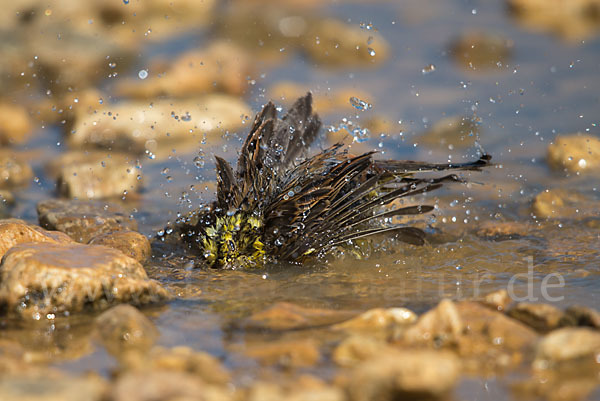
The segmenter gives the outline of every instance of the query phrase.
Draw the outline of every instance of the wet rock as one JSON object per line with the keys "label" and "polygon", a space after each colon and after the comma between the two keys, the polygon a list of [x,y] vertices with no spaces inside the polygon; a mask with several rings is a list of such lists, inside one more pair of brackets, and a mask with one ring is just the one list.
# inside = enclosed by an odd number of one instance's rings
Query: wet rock
{"label": "wet rock", "polygon": [[421,343],[425,344],[434,342],[439,345],[453,342],[460,336],[464,328],[461,318],[455,303],[449,300],[442,300],[437,306],[420,317],[414,325],[406,329],[402,335],[402,340],[410,344],[417,344]]}
{"label": "wet rock", "polygon": [[25,108],[18,105],[0,101],[0,145],[4,145],[21,144],[27,141],[33,129],[33,125],[29,116]]}
{"label": "wet rock", "polygon": [[441,120],[436,123],[427,131],[418,136],[418,142],[430,146],[440,146],[449,149],[464,149],[472,146],[480,132],[480,126],[470,118],[456,116],[454,117],[448,117]]}
{"label": "wet rock", "polygon": [[356,365],[363,361],[376,356],[384,354],[392,348],[387,343],[368,336],[354,335],[342,341],[333,351],[332,358],[337,365],[347,367]]}
{"label": "wet rock", "polygon": [[65,234],[57,231],[47,231],[38,226],[30,225],[22,221],[15,219],[7,219],[5,220],[0,220],[0,258],[11,248],[16,245],[24,243],[34,243],[38,242],[53,243],[60,244],[58,243],[68,244],[74,242],[71,238]]}
{"label": "wet rock", "polygon": [[130,353],[124,356],[121,360],[124,370],[145,371],[165,371],[185,373],[193,375],[206,383],[217,385],[224,385],[230,382],[231,378],[229,373],[217,359],[209,354],[199,351],[195,351],[188,347],[182,346],[171,348],[155,347],[145,354],[135,353]]}
{"label": "wet rock", "polygon": [[248,106],[236,97],[215,94],[192,100],[159,100],[151,103],[126,101],[105,108],[102,112],[91,115],[85,114],[77,118],[73,128],[73,133],[69,135],[70,144],[74,146],[93,146],[119,149],[141,153],[147,151],[154,153],[159,143],[181,141],[190,143],[195,140],[194,147],[205,135],[212,139],[220,138],[221,134],[227,131],[234,131],[242,126],[251,112]]}
{"label": "wet rock", "polygon": [[88,243],[91,245],[104,245],[119,250],[125,254],[140,262],[143,262],[151,256],[151,246],[148,238],[139,232],[127,230],[122,230],[120,231],[115,231],[94,236]]}
{"label": "wet rock", "polygon": [[331,66],[372,66],[382,64],[389,56],[389,46],[386,40],[380,35],[372,30],[365,29],[333,19],[325,19],[314,22],[305,36],[303,46],[308,54],[314,61]]}
{"label": "wet rock", "polygon": [[573,173],[580,172],[598,172],[600,165],[600,139],[591,135],[583,135],[573,134],[575,135],[557,136],[553,142],[548,146],[547,155],[548,164],[554,169]]}
{"label": "wet rock", "polygon": [[561,327],[570,326],[575,325],[575,320],[571,318],[562,311],[552,305],[546,304],[519,303],[514,307],[512,308],[506,313],[511,317],[518,320],[540,332],[544,333]]}
{"label": "wet rock", "polygon": [[0,376],[0,399],[4,401],[104,401],[108,385],[104,380],[96,376],[80,377],[67,376],[53,372],[41,372],[41,373],[29,375],[4,375]]}
{"label": "wet rock", "polygon": [[571,218],[584,217],[598,210],[598,203],[591,200],[582,194],[575,191],[571,191],[564,189],[548,189],[535,196],[532,205],[532,211],[537,218]]}
{"label": "wet rock", "polygon": [[578,326],[588,326],[593,328],[600,329],[600,312],[594,309],[578,305],[574,305],[567,308],[565,312],[567,316],[575,321]]}
{"label": "wet rock", "polygon": [[61,155],[53,164],[51,170],[58,171],[57,186],[60,195],[71,198],[86,199],[95,199],[120,196],[129,193],[135,193],[141,186],[141,173],[137,167],[138,163],[136,158],[125,153],[115,152],[89,151],[87,152],[72,152]]}
{"label": "wet rock", "polygon": [[244,352],[246,356],[259,360],[262,364],[269,365],[277,365],[288,368],[306,367],[315,365],[320,360],[321,356],[317,345],[315,341],[310,338],[305,340],[286,340],[260,344],[254,343],[247,344]]}
{"label": "wet rock", "polygon": [[597,0],[572,0],[567,2],[559,0],[508,0],[508,4],[512,15],[520,22],[527,27],[536,31],[547,31],[569,40],[579,41],[595,35],[600,28],[600,23],[597,16],[600,15],[600,2]]}
{"label": "wet rock", "polygon": [[513,302],[506,289],[501,289],[485,295],[483,300],[483,304],[497,311],[502,311],[506,310],[509,305]]}
{"label": "wet rock", "polygon": [[166,401],[227,401],[232,399],[231,394],[225,389],[205,383],[192,374],[182,372],[159,371],[139,372],[132,372],[126,373],[120,377],[112,387],[110,401],[153,401],[157,400]]}
{"label": "wet rock", "polygon": [[584,362],[597,363],[597,358],[600,357],[600,332],[587,328],[563,328],[551,332],[542,338],[537,347],[534,367],[538,369],[545,369],[555,367],[560,367],[561,363]]}
{"label": "wet rock", "polygon": [[1,309],[11,314],[38,319],[40,315],[70,313],[85,310],[99,310],[118,303],[129,303],[141,305],[163,301],[169,298],[169,294],[156,282],[149,279],[141,264],[118,251],[107,247],[94,245],[37,243],[27,243],[12,247],[5,255],[0,266],[0,301]]}
{"label": "wet rock", "polygon": [[11,192],[4,190],[0,190],[0,218],[3,218],[7,216],[9,212],[8,212],[10,208],[14,205],[15,200],[13,195]]}
{"label": "wet rock", "polygon": [[513,41],[498,35],[481,32],[470,32],[464,34],[456,40],[452,45],[450,51],[456,62],[462,65],[467,69],[471,71],[488,71],[492,69],[503,69],[504,65],[510,61],[514,45]]}
{"label": "wet rock", "polygon": [[65,233],[77,242],[88,243],[92,238],[109,232],[127,230],[137,230],[137,223],[132,217],[128,216],[122,207],[116,204],[98,201],[62,200],[51,199],[37,203],[37,209],[38,217],[41,225],[47,229],[60,231]]}
{"label": "wet rock", "polygon": [[347,389],[349,399],[353,401],[389,401],[401,399],[437,399],[446,396],[454,387],[458,378],[460,370],[460,362],[456,356],[450,352],[422,350],[418,351],[396,350],[365,361],[354,369],[349,375]]}
{"label": "wet rock", "polygon": [[0,149],[0,189],[8,189],[17,187],[21,187],[29,185],[33,177],[33,172],[29,164],[13,150],[5,149]]}
{"label": "wet rock", "polygon": [[386,309],[382,308],[376,308],[365,312],[351,319],[337,324],[331,327],[336,330],[360,331],[383,330],[390,329],[397,325],[407,325],[413,323],[417,320],[417,315],[413,312],[405,308],[390,308]]}
{"label": "wet rock", "polygon": [[126,352],[131,351],[143,352],[149,350],[155,342],[159,336],[159,332],[152,322],[134,306],[128,305],[118,305],[104,312],[95,319],[95,329],[99,338],[108,351],[114,356],[118,358]]}
{"label": "wet rock", "polygon": [[144,80],[136,78],[129,81],[123,81],[116,88],[117,93],[122,96],[132,96],[144,98],[151,98],[160,96],[183,97],[204,94],[216,91],[239,95],[246,90],[250,73],[250,59],[244,49],[229,42],[218,41],[210,44],[208,48],[200,50],[195,50],[182,54],[163,69],[151,67],[150,71],[165,71],[158,76],[151,76]]}
{"label": "wet rock", "polygon": [[481,223],[476,232],[476,236],[497,240],[504,240],[517,239],[531,234],[532,229],[528,224],[519,222],[486,221],[486,222]]}
{"label": "wet rock", "polygon": [[279,302],[264,310],[253,314],[242,322],[242,325],[248,329],[256,329],[287,330],[314,327],[337,323],[347,319],[354,315],[352,312],[312,308],[305,308],[294,304],[283,302]]}
{"label": "wet rock", "polygon": [[342,390],[336,387],[331,386],[312,376],[302,375],[297,379],[290,383],[256,381],[248,390],[245,399],[249,401],[344,401],[346,398]]}

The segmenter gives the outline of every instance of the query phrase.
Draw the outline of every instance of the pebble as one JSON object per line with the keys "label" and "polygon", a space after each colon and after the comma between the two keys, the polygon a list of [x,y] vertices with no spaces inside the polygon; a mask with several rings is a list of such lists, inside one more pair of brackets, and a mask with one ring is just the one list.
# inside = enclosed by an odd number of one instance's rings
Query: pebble
{"label": "pebble", "polygon": [[598,358],[600,358],[600,332],[589,328],[573,328],[569,327],[556,330],[551,332],[542,338],[537,347],[534,364],[534,368],[541,369],[551,368],[569,362],[581,362],[587,359],[590,363],[597,363]]}
{"label": "pebble", "polygon": [[327,384],[314,376],[303,375],[291,382],[282,383],[281,379],[277,382],[255,381],[246,392],[245,400],[250,401],[345,401],[346,397],[342,389]]}
{"label": "pebble", "polygon": [[486,294],[482,302],[486,306],[490,307],[497,311],[502,311],[506,310],[513,301],[506,289],[502,289]]}
{"label": "pebble", "polygon": [[22,106],[6,102],[0,101],[0,145],[9,145],[22,144],[28,140],[33,130],[33,125],[26,109]]}
{"label": "pebble", "polygon": [[433,309],[420,316],[416,323],[405,330],[401,336],[403,341],[410,344],[435,343],[439,345],[453,342],[460,336],[464,328],[462,320],[455,303],[453,301],[444,299]]}
{"label": "pebble", "polygon": [[84,200],[64,200],[50,199],[38,203],[37,210],[40,225],[47,229],[60,231],[66,234],[76,241],[82,243],[88,243],[92,238],[109,232],[127,230],[137,231],[137,222],[131,217],[127,215],[125,211],[120,205],[108,202]]}
{"label": "pebble", "polygon": [[134,306],[122,304],[111,308],[99,315],[95,320],[95,329],[97,336],[109,352],[117,358],[131,351],[144,352],[149,350],[154,344],[159,336],[158,330],[150,320]]}
{"label": "pebble", "polygon": [[96,245],[38,243],[29,243],[14,246],[5,254],[0,267],[0,304],[8,313],[37,320],[41,318],[52,318],[56,315],[87,310],[101,310],[118,303],[131,303],[137,305],[160,302],[169,298],[169,293],[155,281],[149,279],[143,267],[135,260],[114,249]]}
{"label": "pebble", "polygon": [[319,362],[321,355],[315,340],[309,338],[301,340],[288,340],[276,341],[268,343],[247,343],[245,346],[244,354],[249,357],[257,360],[264,365],[278,365],[282,367],[289,368],[308,367],[313,366]]}
{"label": "pebble", "polygon": [[385,354],[388,350],[393,349],[386,343],[370,336],[358,335],[352,335],[344,340],[336,346],[332,354],[333,361],[340,366],[346,367],[355,366],[363,361],[381,354]]}
{"label": "pebble", "polygon": [[532,204],[532,211],[535,216],[542,219],[547,218],[556,218],[554,219],[585,217],[593,213],[597,213],[600,205],[582,194],[572,190],[559,188],[555,189],[548,189],[536,195]]}
{"label": "pebble", "polygon": [[23,374],[5,375],[0,376],[0,399],[3,401],[106,401],[105,397],[107,390],[107,383],[102,379],[96,376],[90,375],[86,377],[77,377],[64,375],[53,372],[39,372],[41,373],[24,375]]}
{"label": "pebble", "polygon": [[60,195],[70,198],[84,199],[97,199],[121,196],[128,193],[136,193],[141,187],[141,172],[136,166],[138,162],[136,158],[125,153],[117,152],[89,151],[85,152],[71,152],[63,154],[54,162],[50,169],[58,172],[57,176],[57,188]]}
{"label": "pebble", "polygon": [[0,148],[0,189],[9,189],[28,186],[32,182],[33,176],[33,172],[29,164],[13,150]]}
{"label": "pebble", "polygon": [[536,303],[538,304],[521,302],[516,305],[507,312],[508,316],[518,320],[539,332],[544,333],[562,327],[575,325],[576,321],[559,309],[549,304]]}
{"label": "pebble", "polygon": [[428,130],[418,136],[418,142],[430,146],[454,149],[464,149],[473,146],[481,131],[481,127],[469,118],[458,116],[454,116],[445,118],[437,122]]}
{"label": "pebble", "polygon": [[456,62],[470,71],[481,72],[489,71],[494,69],[499,70],[504,70],[504,66],[511,60],[514,45],[513,41],[501,36],[484,32],[467,32],[455,40],[451,47],[450,52]]}
{"label": "pebble", "polygon": [[129,230],[120,230],[96,235],[87,243],[91,245],[104,245],[119,250],[125,254],[140,262],[144,262],[150,258],[152,252],[150,242],[146,236],[138,232]]}
{"label": "pebble", "polygon": [[572,134],[574,135],[557,136],[552,143],[548,146],[547,155],[547,161],[552,169],[573,173],[591,173],[598,172],[600,168],[600,138],[590,135],[584,135]]}
{"label": "pebble", "polygon": [[480,237],[496,240],[504,240],[517,239],[527,235],[531,235],[532,227],[526,223],[518,222],[486,221],[479,225],[475,234]]}
{"label": "pebble", "polygon": [[45,230],[38,226],[30,225],[21,220],[15,219],[8,219],[4,220],[0,220],[0,258],[11,248],[16,245],[24,243],[31,243],[46,242],[44,243],[68,244],[74,242],[71,238],[62,232]]}
{"label": "pebble", "polygon": [[596,329],[600,329],[600,312],[594,309],[582,306],[577,305],[573,305],[566,309],[565,314],[574,320],[578,326],[586,326],[591,327]]}
{"label": "pebble", "polygon": [[[348,24],[334,19],[324,19],[313,22],[307,34],[303,36],[304,40],[302,44],[309,57],[316,62],[332,66],[373,66],[382,64],[390,55],[389,45],[383,37],[373,30],[367,31],[355,25]],[[371,43],[367,44],[369,37],[372,37]]]}
{"label": "pebble", "polygon": [[367,311],[353,318],[341,323],[332,326],[332,329],[337,330],[359,331],[366,330],[383,330],[390,329],[397,325],[406,325],[414,323],[417,319],[417,315],[408,309],[404,308],[376,308]]}
{"label": "pebble", "polygon": [[251,115],[251,109],[237,97],[220,94],[212,94],[202,97],[189,100],[157,100],[151,103],[139,101],[124,101],[106,108],[100,113],[89,115],[85,113],[77,117],[73,129],[73,133],[69,135],[69,143],[74,147],[91,146],[109,148],[113,150],[123,150],[136,153],[156,152],[159,144],[178,142],[194,143],[190,150],[195,149],[198,142],[206,136],[212,140],[220,140],[223,133],[241,128],[246,121],[245,116]]}
{"label": "pebble", "polygon": [[426,399],[431,400],[442,399],[448,395],[456,384],[460,371],[460,361],[454,354],[446,351],[414,350],[393,350],[385,353],[364,362],[353,369],[348,378],[347,393],[351,401],[390,401],[402,399]]}
{"label": "pebble", "polygon": [[290,303],[284,302],[279,302],[246,318],[242,323],[245,328],[250,329],[287,330],[322,326],[341,322],[355,315],[353,312],[314,308],[307,308]]}

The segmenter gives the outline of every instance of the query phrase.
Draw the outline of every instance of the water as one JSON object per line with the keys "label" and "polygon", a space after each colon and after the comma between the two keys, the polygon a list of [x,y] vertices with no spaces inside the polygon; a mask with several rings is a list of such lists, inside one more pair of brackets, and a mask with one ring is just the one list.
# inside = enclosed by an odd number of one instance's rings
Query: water
{"label": "water", "polygon": [[[362,261],[336,261],[308,266],[271,266],[259,271],[210,271],[189,268],[189,260],[162,256],[170,251],[160,248],[147,266],[148,273],[178,294],[178,300],[147,312],[161,332],[160,344],[171,346],[185,344],[218,356],[241,377],[251,375],[256,363],[238,351],[261,335],[245,332],[234,324],[250,314],[282,301],[306,306],[357,312],[377,307],[409,307],[420,314],[443,298],[472,299],[501,288],[512,288],[515,296],[522,300],[548,302],[560,308],[575,304],[600,307],[600,234],[598,222],[600,174],[566,176],[549,170],[544,159],[547,146],[557,134],[580,132],[598,135],[600,40],[597,35],[573,42],[519,25],[507,15],[504,2],[441,0],[426,3],[418,1],[328,5],[314,14],[328,14],[368,31],[377,31],[391,46],[389,59],[378,68],[320,66],[298,52],[281,62],[256,61],[255,84],[248,87],[247,99],[255,111],[270,98],[269,88],[280,79],[291,80],[319,95],[326,96],[341,87],[369,94],[368,102],[357,95],[345,103],[354,107],[321,114],[326,126],[340,120],[354,121],[355,149],[380,150],[382,158],[401,158],[443,162],[473,160],[479,151],[473,146],[430,145],[421,143],[417,136],[447,116],[464,116],[477,123],[477,141],[492,156],[495,166],[482,173],[467,174],[473,185],[455,185],[426,197],[439,206],[435,219],[430,222],[431,243],[421,247],[398,245]],[[177,215],[212,199],[215,179],[213,153],[234,161],[246,131],[242,130],[217,141],[165,150],[169,157],[143,158],[144,190],[140,196],[126,198],[125,206],[134,212],[143,233],[152,236]],[[43,349],[57,366],[73,372],[91,369],[106,374],[115,363],[99,346],[90,344],[87,318],[77,318],[62,328],[39,326],[20,342]],[[54,184],[44,173],[43,165],[65,150],[57,127],[50,126],[40,130],[22,149],[40,156],[31,159],[40,183],[18,193],[18,201],[12,215],[36,222],[35,203],[54,195]],[[454,41],[466,32],[487,32],[500,35],[513,43],[509,57],[494,67],[466,68],[449,51]],[[549,187],[581,191],[592,200],[580,219],[534,220],[529,211],[534,195]],[[457,393],[466,399],[511,399],[506,384],[500,380],[464,379]],[[148,45],[128,74],[147,79],[146,58],[166,48],[171,53],[191,47],[199,36],[186,31],[186,43]],[[484,238],[478,231],[483,222],[526,223],[526,232],[512,238]],[[362,130],[374,116],[389,123],[385,139]],[[331,374],[335,367],[325,360],[310,371]],[[20,338],[23,329],[2,330],[3,337]],[[565,282],[544,292],[542,282],[560,284],[559,278]],[[306,336],[327,336],[316,329],[304,332]],[[381,56],[365,44],[363,50],[375,58]],[[70,344],[60,343],[67,332]]]}

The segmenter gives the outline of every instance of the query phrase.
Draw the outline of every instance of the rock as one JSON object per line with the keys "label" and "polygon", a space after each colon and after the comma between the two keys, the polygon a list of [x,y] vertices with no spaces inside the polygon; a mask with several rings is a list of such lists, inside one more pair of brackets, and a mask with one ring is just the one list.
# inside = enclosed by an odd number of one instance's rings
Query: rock
{"label": "rock", "polygon": [[220,135],[227,131],[234,131],[243,126],[251,112],[248,106],[236,97],[214,94],[191,100],[158,100],[151,103],[143,102],[124,101],[106,108],[102,112],[92,115],[84,114],[76,119],[69,141],[72,146],[92,146],[126,150],[138,153],[148,152],[155,153],[159,143],[172,142],[194,142],[194,147],[205,135],[211,139],[220,139]]}
{"label": "rock", "polygon": [[315,365],[321,358],[318,347],[315,341],[311,339],[306,340],[278,341],[260,344],[254,343],[246,344],[244,351],[245,355],[258,360],[263,364],[268,365],[272,365],[276,364],[288,368],[306,367]]}
{"label": "rock", "polygon": [[503,311],[507,309],[507,308],[513,301],[506,289],[501,289],[496,291],[495,291],[486,295],[483,300],[483,304],[497,311]]}
{"label": "rock", "polygon": [[0,145],[6,145],[21,144],[27,141],[33,129],[33,125],[26,109],[22,106],[5,102],[0,102]]}
{"label": "rock", "polygon": [[158,371],[140,372],[130,372],[120,376],[111,389],[110,401],[154,401],[158,400],[165,401],[228,401],[232,399],[231,395],[225,389],[204,383],[195,376],[189,373],[164,371],[156,370]]}
{"label": "rock", "polygon": [[594,364],[597,363],[597,358],[600,358],[600,332],[587,328],[563,328],[551,332],[542,338],[537,347],[535,359],[533,366],[537,369],[544,369],[557,366],[566,363],[587,361]]}
{"label": "rock", "polygon": [[568,1],[554,0],[508,0],[509,9],[511,13],[516,19],[527,27],[536,31],[548,31],[568,40],[579,41],[596,35],[600,27],[597,16],[600,12],[600,1],[596,0],[572,0]]}
{"label": "rock", "polygon": [[446,351],[412,350],[397,350],[393,352],[388,352],[377,357],[372,358],[357,366],[349,375],[347,389],[349,399],[353,401],[390,401],[404,399],[437,399],[446,396],[454,387],[458,378],[460,370],[460,362],[454,354]]}
{"label": "rock", "polygon": [[148,352],[144,354],[136,353],[130,353],[124,356],[121,360],[124,370],[145,371],[165,371],[187,373],[195,376],[206,383],[217,385],[225,385],[231,381],[229,373],[217,359],[209,354],[199,351],[195,351],[188,347],[182,346],[172,348],[154,347]]}
{"label": "rock", "polygon": [[342,341],[333,351],[332,358],[337,365],[346,367],[358,365],[361,362],[370,358],[387,353],[392,348],[387,343],[368,336],[354,335]]}
{"label": "rock", "polygon": [[149,240],[142,234],[135,231],[125,230],[115,231],[94,236],[88,243],[91,245],[104,245],[119,250],[125,254],[140,262],[143,262],[151,256],[151,246]]}
{"label": "rock", "polygon": [[478,226],[476,233],[477,236],[496,240],[504,240],[517,239],[531,234],[532,228],[527,223],[517,222],[486,221],[485,221]]}
{"label": "rock", "polygon": [[565,312],[567,316],[575,321],[578,326],[588,326],[593,328],[600,329],[600,312],[594,309],[578,305],[574,305],[567,308]]}
{"label": "rock", "polygon": [[264,310],[253,314],[241,323],[247,329],[289,330],[321,326],[337,323],[341,321],[346,320],[354,314],[353,312],[311,308],[305,308],[291,303],[279,302]]}
{"label": "rock", "polygon": [[60,244],[60,243],[67,244],[74,242],[70,237],[63,233],[55,231],[47,231],[38,226],[30,225],[22,221],[15,219],[7,219],[5,220],[0,220],[0,258],[12,247],[19,244],[33,242],[42,242]]}
{"label": "rock", "polygon": [[477,137],[480,133],[480,126],[470,118],[458,116],[444,118],[436,123],[427,131],[421,134],[417,137],[418,142],[430,146],[440,146],[447,149],[464,149],[473,146]]}
{"label": "rock", "polygon": [[553,306],[548,304],[537,304],[521,302],[507,312],[508,315],[513,318],[518,320],[540,332],[544,333],[561,327],[575,325],[575,320],[566,315],[564,312]]}
{"label": "rock", "polygon": [[88,243],[92,238],[109,232],[127,230],[137,230],[137,223],[132,217],[128,216],[122,207],[116,204],[98,201],[68,200],[49,199],[38,203],[37,208],[38,217],[41,225],[48,229],[64,232],[77,242]]}
{"label": "rock", "polygon": [[564,189],[550,189],[539,193],[534,199],[532,206],[532,210],[536,218],[571,218],[584,217],[592,213],[597,213],[599,206],[597,202],[594,202],[583,195],[577,192]]}
{"label": "rock", "polygon": [[600,169],[600,138],[590,135],[584,135],[572,134],[574,135],[557,136],[554,141],[548,146],[547,157],[548,164],[554,169],[564,171],[571,173],[596,172]]}
{"label": "rock", "polygon": [[[53,164],[58,166],[57,186],[59,194],[65,197],[83,199],[95,199],[120,196],[129,193],[135,193],[141,186],[141,171],[136,167],[138,163],[137,159],[125,153],[115,152],[90,151],[86,152],[72,152],[61,155]],[[56,170],[53,165],[52,170]]]}
{"label": "rock", "polygon": [[56,373],[40,372],[42,373],[27,375],[17,374],[0,376],[0,399],[3,401],[104,401],[107,390],[107,383],[102,379],[96,376],[80,377],[67,376]]}
{"label": "rock", "polygon": [[108,351],[114,356],[118,358],[126,352],[131,351],[145,352],[151,348],[159,337],[159,333],[157,329],[151,321],[135,307],[130,305],[118,305],[104,312],[95,319],[95,329],[99,338]]}
{"label": "rock", "polygon": [[40,315],[70,313],[85,310],[100,310],[117,303],[129,303],[141,305],[163,301],[169,298],[169,293],[156,282],[149,279],[143,267],[136,261],[111,248],[95,245],[36,243],[27,243],[12,247],[5,255],[0,266],[0,308],[10,314],[37,319]]}
{"label": "rock", "polygon": [[13,194],[9,191],[5,190],[0,190],[0,219],[7,217],[9,213],[9,209],[14,205],[15,201]]}
{"label": "rock", "polygon": [[33,172],[29,164],[13,150],[5,149],[0,149],[0,189],[7,189],[26,186],[30,183],[33,177]]}
{"label": "rock", "polygon": [[501,36],[484,32],[469,32],[456,39],[452,45],[450,51],[456,62],[471,71],[479,71],[481,72],[493,69],[500,69],[504,70],[504,66],[510,61],[514,45],[513,41]]}
{"label": "rock", "polygon": [[458,336],[460,336],[464,328],[463,323],[456,307],[455,303],[449,300],[442,300],[435,308],[427,312],[419,318],[415,324],[406,329],[402,335],[402,340],[410,344],[427,343],[435,343],[439,345],[455,341]]}
{"label": "rock", "polygon": [[312,376],[303,375],[289,383],[271,382],[255,381],[248,390],[247,394],[243,399],[250,401],[344,401],[346,398],[342,390],[336,387],[328,385],[322,381]]}
{"label": "rock", "polygon": [[345,67],[352,66],[373,66],[382,64],[389,56],[389,45],[383,37],[372,30],[368,30],[333,19],[324,19],[313,23],[306,35],[301,37],[304,38],[303,47],[311,58],[315,61],[326,65],[335,66],[344,65]]}
{"label": "rock", "polygon": [[417,319],[417,315],[413,312],[405,308],[390,308],[386,309],[382,308],[376,308],[367,311],[347,321],[331,326],[335,330],[361,331],[364,330],[384,330],[389,329],[396,325],[406,325],[414,323]]}
{"label": "rock", "polygon": [[[152,98],[160,96],[181,97],[199,95],[219,91],[236,95],[240,95],[246,90],[251,69],[249,56],[244,49],[229,42],[221,41],[211,42],[207,49],[189,51],[179,56],[160,71],[165,71],[159,75],[151,76],[144,80],[137,78],[131,80],[123,81],[117,86],[116,91],[120,96],[133,96],[143,98]],[[158,71],[159,69],[151,67],[150,70]]]}

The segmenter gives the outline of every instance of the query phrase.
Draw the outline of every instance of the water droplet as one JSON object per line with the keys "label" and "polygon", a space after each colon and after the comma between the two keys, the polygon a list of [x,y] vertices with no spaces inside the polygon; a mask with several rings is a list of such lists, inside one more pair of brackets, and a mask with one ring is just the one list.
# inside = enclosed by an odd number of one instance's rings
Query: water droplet
{"label": "water droplet", "polygon": [[138,77],[143,80],[144,78],[145,80],[148,76],[148,71],[144,69],[143,69],[138,72]]}
{"label": "water droplet", "polygon": [[425,75],[429,74],[435,71],[436,69],[436,68],[434,64],[430,64],[422,68],[422,74]]}
{"label": "water droplet", "polygon": [[162,175],[167,175],[169,173],[170,169],[167,167],[166,167],[162,169],[161,172]]}
{"label": "water droplet", "polygon": [[376,54],[375,50],[369,47],[368,49],[367,47],[368,53],[371,57],[374,57]]}
{"label": "water droplet", "polygon": [[123,3],[126,5],[128,5],[130,1],[131,0],[123,0]]}
{"label": "water droplet", "polygon": [[352,106],[358,110],[363,111],[367,110],[372,108],[372,104],[371,104],[356,97],[350,97],[349,101]]}

